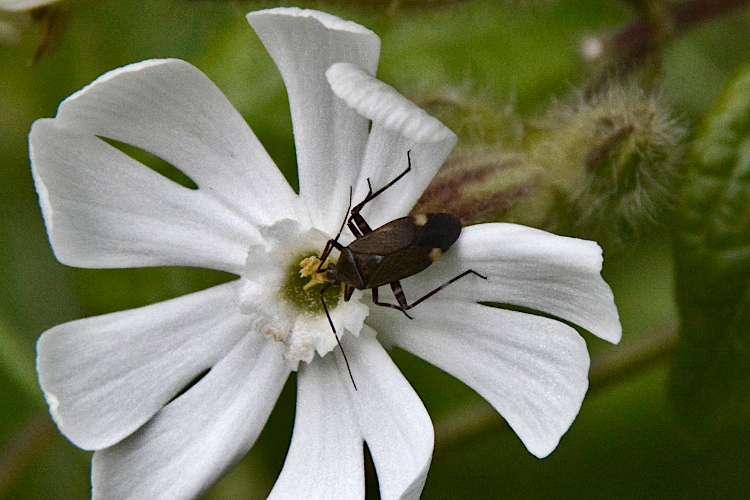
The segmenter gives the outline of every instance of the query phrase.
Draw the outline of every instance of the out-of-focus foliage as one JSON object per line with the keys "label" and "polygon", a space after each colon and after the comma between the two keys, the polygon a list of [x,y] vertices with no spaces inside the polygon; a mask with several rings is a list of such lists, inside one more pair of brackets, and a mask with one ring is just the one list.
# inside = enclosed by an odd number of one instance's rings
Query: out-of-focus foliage
{"label": "out-of-focus foliage", "polygon": [[[48,245],[29,170],[26,137],[34,119],[53,116],[60,101],[110,69],[148,58],[175,57],[186,59],[207,73],[241,112],[292,183],[296,182],[291,122],[281,77],[243,17],[246,11],[290,2],[236,2],[213,0],[120,0],[86,5],[74,12],[59,48],[30,67],[39,42],[40,26],[32,26],[19,47],[0,47],[0,399],[0,498],[82,499],[89,497],[89,455],[67,442],[51,423],[40,391],[34,385],[34,343],[42,331],[63,321],[142,305],[204,288],[228,279],[227,275],[194,269],[80,270],[57,264]],[[447,375],[408,354],[395,350],[392,355],[423,399],[438,428],[436,453],[423,498],[728,498],[736,498],[750,490],[750,437],[747,415],[697,450],[674,420],[669,395],[667,361],[618,374],[606,387],[595,382],[576,422],[549,459],[538,460],[529,455],[496,414],[469,438],[456,441],[440,433],[444,422],[472,418],[466,409],[480,404],[478,396]],[[580,40],[636,21],[623,2],[612,0],[553,0],[527,1],[467,0],[428,3],[413,9],[408,2],[294,2],[301,6],[321,8],[368,26],[383,38],[379,77],[416,100],[451,87],[480,97],[489,110],[483,117],[542,115],[553,98],[562,98],[598,75],[599,69],[579,57]],[[718,205],[706,213],[706,223],[731,222],[708,235],[705,223],[689,227],[680,221],[682,234],[707,235],[705,241],[678,240],[680,279],[675,281],[668,221],[605,257],[605,277],[612,286],[623,321],[624,339],[620,346],[609,348],[587,335],[595,366],[605,366],[609,356],[672,328],[677,319],[676,295],[684,317],[707,322],[725,332],[748,321],[736,312],[741,304],[748,313],[747,277],[724,267],[726,250],[748,238],[747,195],[733,198],[745,212],[727,213]],[[718,140],[718,131],[748,100],[711,106],[732,74],[750,60],[750,14],[745,9],[680,33],[667,47],[662,61],[664,98],[689,127],[711,109],[697,135],[710,144]],[[207,499],[262,498],[270,489],[284,461],[294,416],[293,376],[256,445],[245,460],[207,495]],[[694,406],[683,414],[705,409],[711,422],[722,421],[733,395],[747,409],[747,378],[740,389],[731,389],[731,370],[683,371],[679,360],[671,386]],[[747,185],[747,113],[744,130],[726,141],[740,153],[709,177],[696,145],[684,192],[699,200],[712,196],[711,179],[726,187]],[[730,344],[739,360],[747,326],[727,345],[714,331],[692,345],[691,363],[714,363],[727,357],[702,355],[694,345],[708,345],[712,354]],[[468,123],[465,116],[455,129],[475,145],[510,133],[502,127]],[[727,389],[714,399],[692,398],[692,394],[709,394],[717,381]],[[732,308],[734,321],[707,306],[716,302]],[[711,297],[696,293],[717,282]],[[373,474],[368,475],[370,493],[376,490]],[[704,241],[723,258],[705,252]],[[747,274],[747,260],[738,254],[737,259]],[[698,424],[712,437],[714,428]]]}
{"label": "out-of-focus foliage", "polygon": [[746,67],[732,79],[699,126],[694,140],[679,212],[676,244],[678,297],[682,319],[681,337],[675,359],[672,387],[680,415],[698,435],[713,434],[738,421],[746,421],[750,416],[750,65]]}

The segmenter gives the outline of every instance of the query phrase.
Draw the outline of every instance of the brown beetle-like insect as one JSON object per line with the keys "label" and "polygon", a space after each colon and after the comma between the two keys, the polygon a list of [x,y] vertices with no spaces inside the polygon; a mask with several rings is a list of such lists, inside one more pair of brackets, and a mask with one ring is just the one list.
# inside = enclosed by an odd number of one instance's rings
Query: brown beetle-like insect
{"label": "brown beetle-like insect", "polygon": [[[323,295],[331,285],[344,285],[344,300],[349,301],[355,289],[371,289],[374,304],[399,310],[411,319],[407,311],[459,279],[470,274],[486,279],[486,277],[471,269],[463,272],[410,304],[405,297],[400,280],[419,273],[428,267],[453,245],[458,238],[462,229],[460,221],[451,214],[441,213],[402,217],[373,230],[359,213],[367,204],[401,179],[411,170],[410,152],[407,152],[408,167],[402,173],[374,193],[368,178],[369,191],[364,200],[348,212],[336,237],[328,241],[321,256],[317,272],[325,272],[326,284],[321,291],[321,300],[332,330],[336,332]],[[379,301],[378,288],[385,285],[390,285],[398,304]],[[347,225],[356,239],[347,246],[338,243],[343,227]],[[323,270],[324,263],[334,248],[341,252],[337,263],[331,263]]]}

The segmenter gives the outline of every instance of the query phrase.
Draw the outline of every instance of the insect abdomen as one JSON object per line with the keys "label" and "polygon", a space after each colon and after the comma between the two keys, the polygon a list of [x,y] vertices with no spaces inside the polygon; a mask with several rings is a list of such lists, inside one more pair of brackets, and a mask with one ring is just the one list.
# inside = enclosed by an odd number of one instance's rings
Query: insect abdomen
{"label": "insect abdomen", "polygon": [[424,248],[436,248],[445,252],[453,245],[460,235],[462,227],[460,221],[455,216],[445,213],[438,213],[436,214],[427,214],[425,222],[412,245]]}

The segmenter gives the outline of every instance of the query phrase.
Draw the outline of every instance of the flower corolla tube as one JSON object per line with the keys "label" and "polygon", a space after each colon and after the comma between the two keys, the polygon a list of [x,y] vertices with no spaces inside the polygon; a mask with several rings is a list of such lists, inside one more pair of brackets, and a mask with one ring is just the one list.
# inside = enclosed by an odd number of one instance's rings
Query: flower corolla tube
{"label": "flower corolla tube", "polygon": [[[29,135],[32,170],[52,248],[62,264],[86,268],[121,268],[155,266],[194,266],[234,273],[238,280],[141,308],[68,322],[45,331],[38,343],[38,374],[52,416],[62,433],[77,446],[93,451],[92,480],[94,498],[190,498],[200,496],[247,453],[262,430],[291,371],[297,371],[296,414],[290,448],[270,498],[364,498],[364,442],[372,455],[382,498],[418,498],[426,480],[434,445],[434,429],[424,405],[385,351],[395,346],[417,355],[466,383],[495,407],[534,456],[548,456],[576,417],[588,386],[589,357],[584,340],[568,322],[612,342],[620,341],[621,329],[612,293],[601,277],[602,255],[598,244],[511,224],[482,224],[464,228],[457,242],[433,266],[402,281],[406,298],[419,298],[469,268],[487,277],[465,276],[409,311],[412,320],[398,310],[374,305],[370,292],[357,291],[345,302],[339,287],[329,287],[328,305],[338,340],[320,304],[320,284],[305,290],[299,284],[300,260],[319,254],[340,228],[349,207],[403,172],[409,157],[413,169],[361,211],[373,229],[408,213],[458,140],[454,133],[374,76],[380,52],[380,38],[363,26],[317,11],[278,7],[246,16],[281,72],[289,97],[298,165],[299,193],[295,193],[239,113],[204,74],[183,60],[149,60],[111,71],[62,102],[54,119],[38,119]],[[117,142],[139,148],[175,166],[195,183],[195,189],[175,183],[112,146]],[[348,246],[355,238],[345,227],[339,242]],[[487,303],[519,306],[505,310]]]}

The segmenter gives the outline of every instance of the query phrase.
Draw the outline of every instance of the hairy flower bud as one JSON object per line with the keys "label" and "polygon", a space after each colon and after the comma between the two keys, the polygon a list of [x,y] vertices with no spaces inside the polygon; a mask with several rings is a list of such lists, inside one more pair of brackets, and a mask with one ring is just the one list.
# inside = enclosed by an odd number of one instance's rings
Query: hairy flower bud
{"label": "hairy flower bud", "polygon": [[684,130],[673,117],[658,93],[645,91],[633,81],[624,83],[610,82],[594,94],[578,93],[570,102],[557,104],[529,130],[527,137],[527,151],[531,162],[540,165],[547,173],[550,182],[558,189],[564,218],[563,229],[616,241],[633,236],[642,226],[659,219],[669,207],[678,176],[678,166],[683,156]]}
{"label": "hairy flower bud", "polygon": [[[450,212],[467,224],[498,221],[518,223],[616,243],[634,236],[644,226],[661,219],[670,207],[678,176],[678,167],[683,156],[684,130],[674,118],[658,92],[644,90],[632,79],[625,83],[609,80],[595,92],[578,92],[569,101],[555,103],[544,117],[524,123],[507,111],[500,113],[468,105],[466,99],[430,99],[430,110],[435,111],[469,143],[469,147],[446,163],[414,209],[412,213]],[[476,150],[477,136],[491,139],[494,147]],[[486,122],[492,115],[500,124],[493,126]]]}
{"label": "hairy flower bud", "polygon": [[552,213],[553,195],[548,189],[547,174],[542,168],[529,162],[528,158],[520,152],[525,125],[510,104],[499,106],[487,94],[465,86],[459,87],[417,90],[415,100],[431,114],[450,126],[459,137],[458,152],[447,161],[412,211],[412,214],[448,212],[459,218],[464,225],[486,222],[513,222],[536,227],[554,226],[549,219]]}
{"label": "hairy flower bud", "polygon": [[539,167],[529,163],[523,155],[498,151],[487,151],[449,159],[429,186],[413,210],[412,214],[448,212],[459,218],[464,225],[476,223],[497,221],[514,222],[536,227],[546,227],[550,225],[548,218],[552,212],[553,200],[547,187],[546,173]]}
{"label": "hairy flower bud", "polygon": [[[489,145],[501,144],[504,148],[518,148],[523,131],[523,122],[516,114],[512,103],[498,106],[497,102],[486,93],[466,83],[460,86],[446,86],[426,84],[412,92],[412,99],[430,114],[446,124],[460,137],[457,147],[463,151]],[[486,151],[480,151],[478,155],[483,156]]]}

